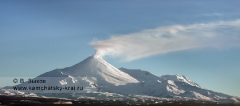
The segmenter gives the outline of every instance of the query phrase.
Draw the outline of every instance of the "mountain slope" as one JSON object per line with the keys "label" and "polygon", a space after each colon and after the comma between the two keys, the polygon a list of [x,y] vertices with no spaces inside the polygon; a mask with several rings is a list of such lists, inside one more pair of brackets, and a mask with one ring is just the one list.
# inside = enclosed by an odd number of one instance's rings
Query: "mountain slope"
{"label": "mountain slope", "polygon": [[[26,94],[36,93],[39,95],[45,95],[53,97],[61,97],[73,99],[84,98],[88,97],[105,99],[112,98],[130,98],[134,97],[141,98],[165,98],[181,100],[202,100],[211,101],[228,102],[232,102],[236,103],[240,102],[240,98],[216,92],[203,88],[199,85],[190,80],[184,76],[176,75],[164,75],[160,77],[154,75],[149,72],[140,70],[132,70],[124,68],[118,69],[108,63],[100,57],[96,55],[87,58],[81,62],[70,67],[59,69],[53,70],[40,75],[32,80],[46,80],[46,83],[27,83],[27,82],[14,86],[17,87],[29,87],[46,86],[47,90],[20,90],[22,91],[28,93]],[[14,95],[14,92],[18,94],[23,92],[16,92],[12,90],[8,90],[0,90],[0,93]],[[79,90],[74,89],[70,90],[65,87],[83,87]],[[49,90],[50,86],[56,87],[60,87],[59,89]]]}
{"label": "mountain slope", "polygon": [[[45,77],[60,76],[62,77],[70,75],[70,76],[75,77],[93,77],[97,79],[98,81],[96,82],[100,83],[104,82],[105,83],[109,83],[117,86],[120,85],[124,85],[128,83],[136,83],[139,81],[127,74],[114,67],[101,58],[96,56],[90,56],[81,62],[75,65],[62,69],[54,70],[50,72],[48,72],[37,77]],[[103,82],[100,82],[101,81]]]}
{"label": "mountain slope", "polygon": [[192,99],[197,100],[215,101],[224,102],[229,102],[238,103],[240,102],[240,98],[216,92],[203,88],[199,85],[193,82],[184,76],[176,75],[164,75],[160,77],[154,75],[146,71],[129,69],[123,68],[119,69],[123,71],[134,77],[140,81],[141,81],[139,86],[137,87],[142,90],[144,95],[152,95],[150,96],[169,98],[184,100]]}
{"label": "mountain slope", "polygon": [[[32,80],[46,80],[45,83],[25,83],[17,85],[17,87],[26,87],[30,86],[32,87],[43,86],[50,87],[60,87],[63,89],[51,90],[33,90],[29,89],[24,91],[24,92],[43,93],[86,93],[102,91],[107,92],[115,92],[119,90],[115,87],[126,85],[132,83],[138,83],[139,81],[134,78],[126,73],[125,73],[114,67],[101,58],[96,56],[90,56],[81,62],[70,67],[69,67],[62,69],[58,69],[50,71],[40,75]],[[79,88],[83,87],[83,89],[81,90],[70,90],[65,87],[79,87]]]}

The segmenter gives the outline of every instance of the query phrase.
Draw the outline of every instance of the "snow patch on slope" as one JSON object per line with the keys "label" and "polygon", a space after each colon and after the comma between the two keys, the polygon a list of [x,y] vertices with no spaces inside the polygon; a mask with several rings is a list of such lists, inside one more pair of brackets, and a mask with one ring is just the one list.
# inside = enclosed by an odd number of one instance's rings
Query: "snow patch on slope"
{"label": "snow patch on slope", "polygon": [[182,75],[183,76],[179,75],[164,75],[160,77],[166,80],[170,80],[183,82],[188,84],[192,86],[195,86],[201,88],[200,85],[197,84],[193,82],[184,76]]}

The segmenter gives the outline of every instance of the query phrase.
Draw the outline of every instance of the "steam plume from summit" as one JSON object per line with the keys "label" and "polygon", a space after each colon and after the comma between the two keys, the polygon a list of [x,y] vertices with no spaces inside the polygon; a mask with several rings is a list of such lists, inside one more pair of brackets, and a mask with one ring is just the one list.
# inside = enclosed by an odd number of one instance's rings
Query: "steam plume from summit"
{"label": "steam plume from summit", "polygon": [[149,29],[139,32],[122,35],[112,36],[106,40],[95,40],[90,43],[95,49],[98,56],[103,56],[107,55],[112,56],[118,56],[122,57],[124,61],[129,61],[155,55],[184,50],[200,48],[206,47],[221,48],[236,46],[240,46],[240,20],[233,21],[223,21],[212,23],[200,24],[184,25],[166,26],[160,27],[153,29]]}

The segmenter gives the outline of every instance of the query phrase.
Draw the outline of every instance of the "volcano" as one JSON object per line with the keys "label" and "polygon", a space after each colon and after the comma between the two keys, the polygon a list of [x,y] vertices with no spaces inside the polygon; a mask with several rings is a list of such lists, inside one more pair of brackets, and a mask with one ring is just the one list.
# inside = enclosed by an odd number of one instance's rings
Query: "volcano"
{"label": "volcano", "polygon": [[108,84],[117,86],[120,85],[125,85],[129,83],[138,83],[138,80],[137,80],[128,74],[124,72],[121,71],[110,64],[108,63],[100,57],[94,55],[87,58],[81,62],[71,67],[66,68],[58,70],[54,70],[43,74],[38,77],[49,77],[58,76],[56,77],[63,76],[70,76],[76,78],[74,77],[89,78],[87,77],[96,79],[98,84]]}
{"label": "volcano", "polygon": [[[42,95],[54,97],[62,97],[72,99],[90,98],[99,99],[107,99],[111,98],[126,99],[132,98],[149,99],[160,99],[183,100],[199,100],[221,102],[240,103],[240,98],[238,97],[232,96],[225,94],[212,91],[202,87],[198,84],[190,80],[186,77],[181,75],[170,75],[156,76],[147,71],[143,71],[138,69],[130,69],[122,68],[118,69],[113,66],[105,61],[101,56],[96,55],[92,55],[81,62],[72,66],[61,69],[56,69],[42,74],[32,80],[36,81],[41,80],[45,80],[46,83],[28,83],[26,82],[12,87],[6,87],[0,90],[0,93],[4,95],[10,94],[13,95],[21,93],[22,95],[35,93],[37,95]],[[13,87],[17,88],[30,87],[28,86],[35,87],[40,86],[44,86],[42,90],[22,90],[24,89],[13,90],[12,91]],[[63,89],[53,89],[48,86],[54,87],[56,86]],[[82,89],[75,88],[80,86]]]}

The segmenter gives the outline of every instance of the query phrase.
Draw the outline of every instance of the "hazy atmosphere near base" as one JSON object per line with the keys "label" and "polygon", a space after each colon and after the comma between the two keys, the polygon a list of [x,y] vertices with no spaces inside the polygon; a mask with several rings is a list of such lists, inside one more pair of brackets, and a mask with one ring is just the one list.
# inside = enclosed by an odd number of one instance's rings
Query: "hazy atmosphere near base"
{"label": "hazy atmosphere near base", "polygon": [[210,1],[206,0],[200,1],[195,0],[189,1],[179,1],[175,0],[167,1],[161,1],[153,0],[147,2],[143,0],[121,1],[116,0],[108,1],[82,1],[74,0],[70,1],[62,0],[57,1],[49,0],[34,1],[24,0],[20,1],[12,0],[4,1],[0,1],[0,52],[0,78],[5,78],[6,80],[0,82],[0,86],[14,85],[11,78],[32,78],[57,68],[61,68],[69,67],[96,53],[96,55],[101,57],[114,66],[118,68],[123,67],[129,69],[139,69],[147,71],[157,76],[168,75],[183,75],[205,88],[215,91],[236,96],[240,96],[240,64],[240,12],[240,1],[236,0],[227,1],[229,0]]}

